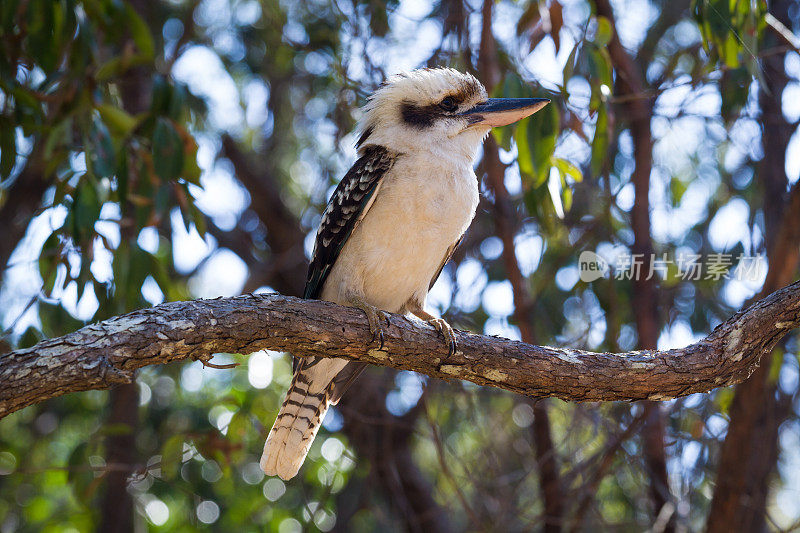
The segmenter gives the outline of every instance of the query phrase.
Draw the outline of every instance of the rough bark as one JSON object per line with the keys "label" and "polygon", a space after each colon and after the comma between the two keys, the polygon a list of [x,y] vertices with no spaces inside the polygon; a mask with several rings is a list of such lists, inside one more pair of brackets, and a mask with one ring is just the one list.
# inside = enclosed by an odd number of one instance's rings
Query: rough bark
{"label": "rough bark", "polygon": [[574,401],[669,399],[741,382],[753,373],[763,354],[771,350],[781,338],[800,324],[800,281],[770,295],[731,317],[705,338],[684,348],[661,351],[646,350],[615,354],[532,345],[496,337],[456,332],[458,349],[452,356],[435,328],[394,314],[388,320],[383,351],[370,346],[371,335],[362,311],[322,301],[305,300],[273,294],[166,303],[87,326],[75,332],[0,356],[0,417],[43,400],[71,392],[104,388],[131,381],[136,368],[189,359],[209,360],[215,353],[251,353],[264,348],[320,357],[337,357],[418,372],[440,379],[461,379],[534,397],[554,397]]}

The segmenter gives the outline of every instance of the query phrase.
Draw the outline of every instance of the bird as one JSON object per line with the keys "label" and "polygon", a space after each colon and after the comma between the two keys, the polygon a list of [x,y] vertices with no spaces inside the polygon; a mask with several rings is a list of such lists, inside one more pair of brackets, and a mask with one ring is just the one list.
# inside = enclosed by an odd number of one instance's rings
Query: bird
{"label": "bird", "polygon": [[[336,187],[320,219],[303,298],[319,299],[361,309],[366,315],[374,343],[379,342],[382,349],[387,313],[411,314],[433,326],[443,337],[452,355],[456,348],[454,331],[448,323],[424,310],[427,295],[471,223],[479,201],[479,185],[473,166],[479,149],[492,127],[508,125],[532,114],[550,102],[544,98],[489,98],[486,89],[473,75],[448,68],[430,68],[398,73],[386,79],[365,103],[356,144],[358,158]],[[329,407],[338,401],[367,365],[342,359],[306,356],[294,358],[292,382],[266,441],[260,463],[265,474],[289,480],[298,473]]]}

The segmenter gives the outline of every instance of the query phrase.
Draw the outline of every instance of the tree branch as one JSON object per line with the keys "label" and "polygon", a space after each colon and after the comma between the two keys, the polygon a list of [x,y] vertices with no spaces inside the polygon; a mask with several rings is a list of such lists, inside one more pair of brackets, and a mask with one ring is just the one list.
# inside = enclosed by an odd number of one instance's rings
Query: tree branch
{"label": "tree branch", "polygon": [[701,341],[681,349],[610,354],[532,345],[500,338],[457,332],[458,352],[448,357],[445,343],[433,328],[393,314],[386,329],[384,350],[368,349],[370,333],[362,311],[322,301],[300,299],[274,294],[167,303],[90,325],[70,334],[0,356],[0,418],[34,403],[71,392],[106,388],[131,381],[136,368],[188,359],[207,361],[216,353],[249,353],[264,349],[290,351],[296,355],[343,358],[422,373],[439,379],[461,379],[534,397],[552,396],[571,401],[670,399],[744,381],[756,368],[762,355],[773,347],[786,333],[800,325],[800,282],[795,282],[734,315]]}

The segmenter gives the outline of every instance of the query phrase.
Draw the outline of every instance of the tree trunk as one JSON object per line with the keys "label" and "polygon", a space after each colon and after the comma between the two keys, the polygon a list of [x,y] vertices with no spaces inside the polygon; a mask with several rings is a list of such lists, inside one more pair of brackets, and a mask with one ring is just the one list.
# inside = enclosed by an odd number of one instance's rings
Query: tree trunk
{"label": "tree trunk", "polygon": [[[110,391],[110,409],[105,428],[110,428],[110,435],[106,441],[106,461],[110,464],[130,465],[127,470],[116,470],[105,476],[105,491],[101,508],[101,518],[100,531],[104,533],[124,533],[133,531],[134,523],[134,510],[132,497],[128,490],[128,478],[134,469],[137,458],[135,437],[139,422],[138,408],[139,404],[138,385],[134,382],[118,385]],[[144,66],[137,66],[129,69],[120,79],[120,91],[123,108],[133,116],[149,110],[151,100],[151,70]],[[149,19],[151,4],[146,0],[129,0],[130,5],[145,20]],[[132,232],[132,227],[120,226],[121,238],[132,246],[137,246],[136,240],[138,235]],[[134,310],[134,302],[128,302],[129,310]]]}
{"label": "tree trunk", "polygon": [[[738,386],[731,406],[728,430],[721,449],[715,489],[706,529],[712,533],[736,530],[756,532],[767,530],[766,504],[769,491],[769,478],[775,466],[778,455],[778,429],[786,414],[779,404],[775,381],[769,378],[774,353],[769,353],[750,379]],[[800,189],[796,186],[789,198],[786,193],[788,181],[785,171],[786,151],[795,126],[786,121],[782,108],[782,93],[789,80],[784,68],[785,53],[771,55],[762,60],[764,84],[759,90],[762,124],[762,147],[765,154],[758,167],[759,182],[764,188],[764,215],[769,271],[762,295],[792,280],[797,270],[800,221]],[[792,27],[788,11],[792,1],[780,0],[770,4],[769,12],[788,27]],[[778,40],[768,33],[763,48],[778,45]]]}

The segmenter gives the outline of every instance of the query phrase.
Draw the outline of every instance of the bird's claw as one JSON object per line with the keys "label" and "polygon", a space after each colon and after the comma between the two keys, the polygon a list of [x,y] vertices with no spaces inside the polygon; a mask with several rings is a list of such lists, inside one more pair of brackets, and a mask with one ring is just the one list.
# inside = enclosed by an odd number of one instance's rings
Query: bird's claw
{"label": "bird's claw", "polygon": [[370,331],[372,334],[371,343],[374,343],[377,339],[379,342],[378,350],[382,351],[384,347],[384,328],[381,322],[382,320],[389,324],[389,318],[386,312],[383,311],[360,300],[354,300],[351,302],[355,308],[356,307],[364,311],[368,320]]}
{"label": "bird's claw", "polygon": [[441,318],[432,318],[427,321],[442,334],[449,348],[449,357],[454,355],[456,351],[456,344],[454,331],[447,321]]}

